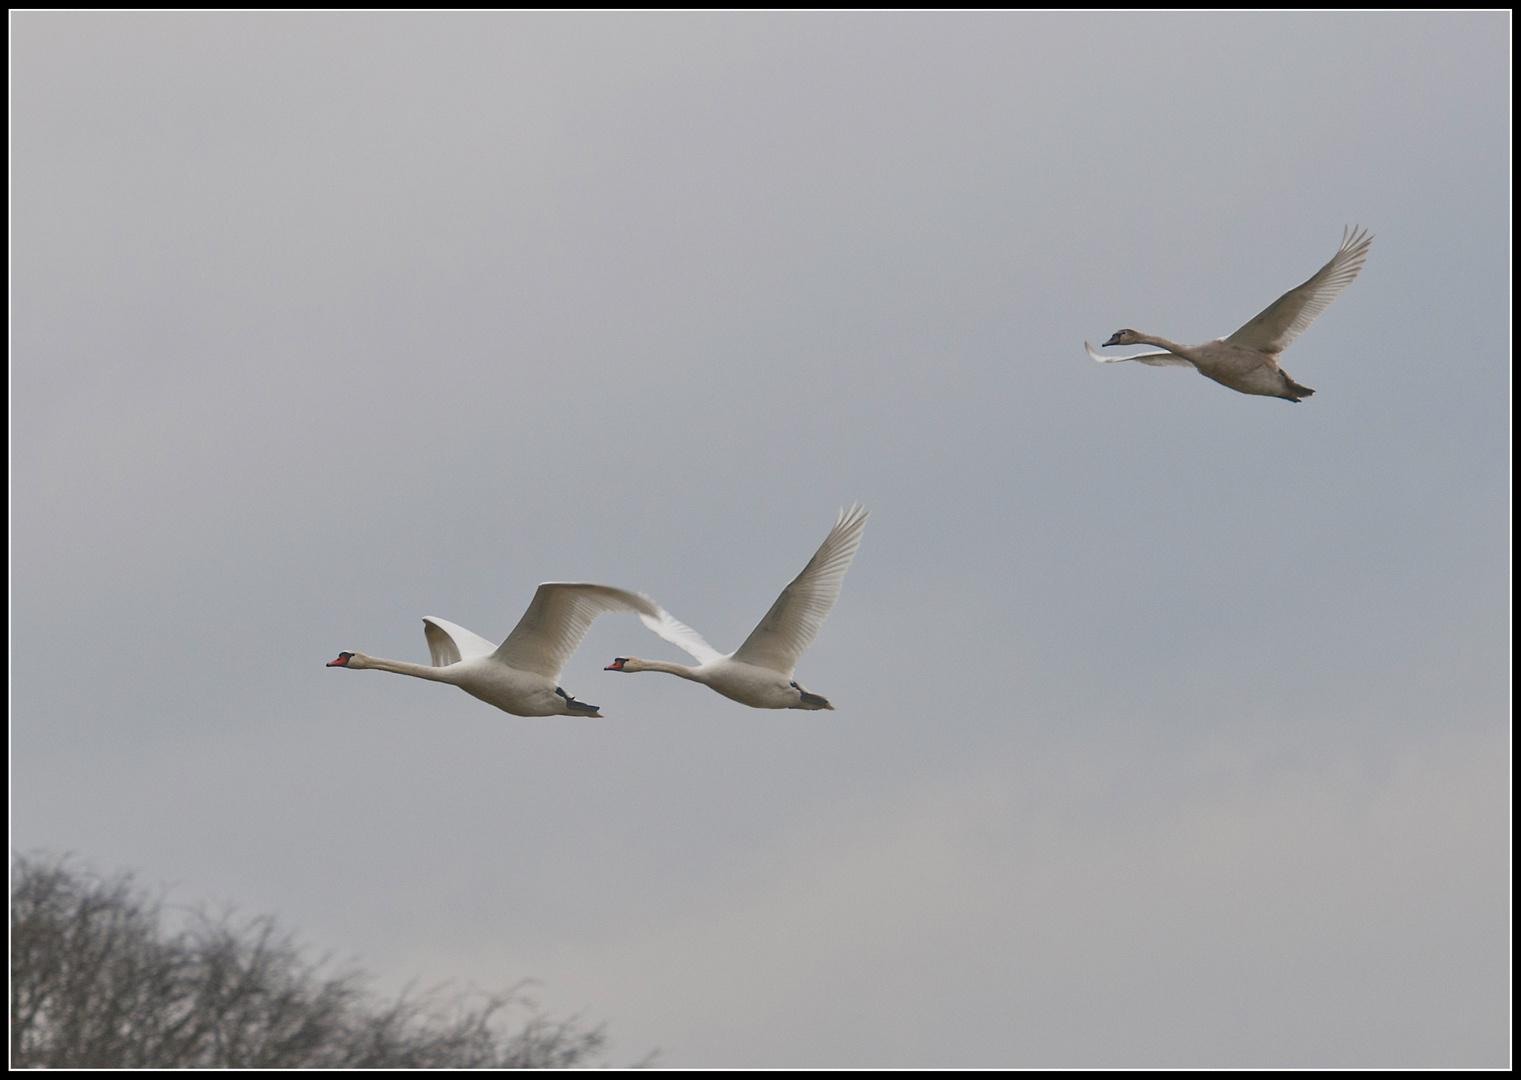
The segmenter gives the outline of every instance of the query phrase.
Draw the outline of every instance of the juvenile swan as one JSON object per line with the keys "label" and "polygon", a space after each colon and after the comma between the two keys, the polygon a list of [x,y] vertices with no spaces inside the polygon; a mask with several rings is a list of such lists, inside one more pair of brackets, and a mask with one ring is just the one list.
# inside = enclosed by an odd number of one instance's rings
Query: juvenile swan
{"label": "juvenile swan", "polygon": [[839,595],[843,578],[860,545],[867,512],[853,503],[849,511],[841,511],[831,532],[802,572],[787,586],[745,642],[732,654],[722,655],[694,631],[662,610],[654,621],[641,614],[641,620],[664,639],[681,648],[700,662],[696,667],[619,656],[605,670],[627,672],[662,671],[705,684],[726,697],[755,708],[819,710],[833,710],[827,698],[806,691],[792,677],[797,662],[813,642]]}
{"label": "juvenile swan", "polygon": [[1296,382],[1278,367],[1278,356],[1310,325],[1357,275],[1363,266],[1372,237],[1355,227],[1344,231],[1344,241],[1335,256],[1307,281],[1286,293],[1232,335],[1195,346],[1183,346],[1160,337],[1122,328],[1104,343],[1104,347],[1143,344],[1157,345],[1167,351],[1124,357],[1099,355],[1085,340],[1088,355],[1102,363],[1135,360],[1148,365],[1192,366],[1209,378],[1245,394],[1280,397],[1297,403],[1315,391]]}
{"label": "juvenile swan", "polygon": [[647,597],[597,583],[541,583],[521,620],[500,647],[459,626],[435,617],[423,618],[432,667],[378,658],[346,650],[326,666],[383,670],[455,685],[478,699],[516,716],[575,715],[601,717],[598,707],[575,699],[558,685],[559,674],[599,614],[610,611],[636,611],[643,619],[654,620],[663,612]]}

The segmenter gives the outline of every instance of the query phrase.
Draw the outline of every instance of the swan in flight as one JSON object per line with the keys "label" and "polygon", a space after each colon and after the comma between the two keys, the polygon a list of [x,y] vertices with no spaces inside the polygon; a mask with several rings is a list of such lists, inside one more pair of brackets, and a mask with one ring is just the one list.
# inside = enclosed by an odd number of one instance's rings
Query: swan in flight
{"label": "swan in flight", "polygon": [[653,618],[641,613],[641,620],[659,636],[684,650],[700,662],[697,667],[619,656],[605,670],[625,672],[660,671],[705,684],[726,697],[755,708],[819,710],[833,710],[828,699],[803,689],[792,676],[797,662],[814,641],[824,621],[837,600],[846,572],[860,545],[868,512],[854,503],[848,511],[841,511],[833,528],[802,572],[785,588],[762,620],[735,653],[722,655],[696,632],[662,610]]}
{"label": "swan in flight", "polygon": [[387,671],[453,684],[480,700],[517,716],[571,715],[601,717],[598,707],[575,699],[557,684],[560,672],[599,614],[610,611],[633,611],[654,624],[663,613],[651,600],[638,594],[600,584],[552,582],[541,584],[518,624],[499,647],[458,625],[431,616],[422,619],[433,666],[372,657],[346,650],[326,666]]}
{"label": "swan in flight", "polygon": [[1086,351],[1095,361],[1106,363],[1133,360],[1156,366],[1172,365],[1192,367],[1213,380],[1245,394],[1280,397],[1297,403],[1315,391],[1296,382],[1278,367],[1278,356],[1314,321],[1363,268],[1372,237],[1355,227],[1344,231],[1343,243],[1332,259],[1307,281],[1283,295],[1232,335],[1195,346],[1180,345],[1163,338],[1124,328],[1114,334],[1102,347],[1148,344],[1167,350],[1124,357],[1099,355],[1085,340]]}

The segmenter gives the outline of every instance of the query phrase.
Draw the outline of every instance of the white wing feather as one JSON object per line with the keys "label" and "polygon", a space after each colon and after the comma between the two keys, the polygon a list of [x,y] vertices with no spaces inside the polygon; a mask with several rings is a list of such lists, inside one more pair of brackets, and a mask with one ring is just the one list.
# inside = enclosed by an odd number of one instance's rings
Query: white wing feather
{"label": "white wing feather", "polygon": [[1307,281],[1286,293],[1225,340],[1230,344],[1276,355],[1288,347],[1329,305],[1344,288],[1354,280],[1364,265],[1372,236],[1355,228],[1344,230],[1344,241],[1335,256]]}
{"label": "white wing feather", "polygon": [[517,625],[493,655],[497,659],[515,669],[537,673],[556,680],[565,664],[578,647],[597,616],[607,611],[634,611],[646,619],[659,617],[661,609],[646,596],[599,584],[548,582],[539,586],[532,601]]}
{"label": "white wing feather", "polygon": [[780,671],[790,677],[798,661],[814,641],[824,621],[838,598],[846,571],[858,551],[868,513],[855,503],[848,511],[841,510],[833,529],[802,572],[786,587],[768,612],[733,656],[734,660]]}
{"label": "white wing feather", "polygon": [[1111,363],[1132,360],[1153,366],[1178,366],[1195,367],[1192,362],[1171,352],[1165,351],[1146,353],[1130,356],[1104,355],[1096,352],[1086,340],[1084,344],[1091,358],[1100,363]]}
{"label": "white wing feather", "polygon": [[679,647],[701,663],[706,663],[724,656],[694,630],[676,619],[663,609],[658,609],[658,614],[653,616],[640,612],[640,620],[651,630],[665,640]]}
{"label": "white wing feather", "polygon": [[457,663],[464,659],[490,655],[497,649],[495,644],[456,624],[434,617],[424,617],[425,633],[430,652],[432,667],[442,667]]}

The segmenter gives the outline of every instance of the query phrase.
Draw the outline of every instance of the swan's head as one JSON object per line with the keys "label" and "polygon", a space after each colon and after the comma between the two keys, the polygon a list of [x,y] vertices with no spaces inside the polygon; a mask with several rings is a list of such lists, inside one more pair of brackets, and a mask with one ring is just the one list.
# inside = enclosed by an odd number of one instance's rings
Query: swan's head
{"label": "swan's head", "polygon": [[1109,340],[1103,343],[1103,347],[1114,346],[1123,346],[1147,343],[1140,341],[1136,331],[1129,329],[1120,329]]}
{"label": "swan's head", "polygon": [[349,667],[358,668],[364,666],[360,658],[359,654],[347,651],[342,651],[335,660],[329,662],[326,666],[331,667]]}
{"label": "swan's head", "polygon": [[638,658],[618,657],[611,664],[603,669],[608,671],[635,672],[645,670]]}

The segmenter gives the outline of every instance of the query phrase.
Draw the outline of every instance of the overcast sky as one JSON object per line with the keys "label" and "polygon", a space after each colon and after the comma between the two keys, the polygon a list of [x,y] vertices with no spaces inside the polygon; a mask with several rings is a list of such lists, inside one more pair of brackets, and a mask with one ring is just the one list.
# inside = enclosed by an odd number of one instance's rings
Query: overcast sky
{"label": "overcast sky", "polygon": [[[1509,1059],[1510,15],[25,14],[11,17],[11,843],[133,869],[180,901],[230,901],[401,984],[541,980],[546,1007],[609,1022],[615,1061],[662,1047],[667,1065],[1507,1065]],[[725,651],[736,647],[854,498],[873,511],[838,604],[796,675],[836,712],[753,711],[687,681],[602,671],[616,654],[684,660],[626,613],[599,619],[561,682],[607,718],[516,719],[444,685],[323,667],[341,648],[425,663],[424,614],[502,639],[542,580],[594,580],[646,592]],[[1317,394],[1303,403],[1240,395],[1184,369],[1093,364],[1082,350],[1125,326],[1192,343],[1229,333],[1329,259],[1350,223],[1376,234],[1364,272],[1283,357],[1283,368]]]}

